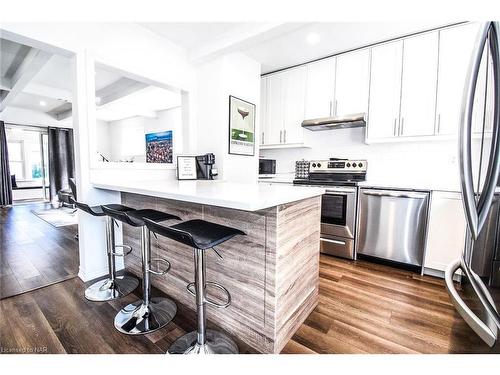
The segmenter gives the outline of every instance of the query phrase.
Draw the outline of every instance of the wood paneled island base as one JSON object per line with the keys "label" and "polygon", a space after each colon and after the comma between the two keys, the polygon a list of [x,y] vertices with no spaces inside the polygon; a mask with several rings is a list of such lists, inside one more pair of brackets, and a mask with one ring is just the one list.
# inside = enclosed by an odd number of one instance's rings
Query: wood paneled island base
{"label": "wood paneled island base", "polygon": [[[238,236],[217,247],[222,259],[209,249],[206,254],[207,280],[220,283],[230,291],[232,300],[231,305],[223,310],[207,306],[208,321],[220,327],[238,340],[263,353],[279,353],[288,341],[318,303],[320,222],[321,197],[318,196],[257,211],[245,211],[122,192],[122,203],[133,208],[151,208],[177,215],[184,220],[201,219],[237,228],[245,232],[247,236]],[[193,249],[163,237],[152,238],[152,258],[165,258],[171,262],[171,269],[166,275],[152,277],[152,284],[189,309],[195,310],[195,299],[186,291],[186,285],[194,279]],[[124,243],[129,244],[135,249],[125,260],[126,269],[140,277],[141,273],[140,246],[140,228],[123,225]],[[218,299],[217,291],[207,287],[207,293],[211,298]],[[174,221],[164,224],[174,225]]]}

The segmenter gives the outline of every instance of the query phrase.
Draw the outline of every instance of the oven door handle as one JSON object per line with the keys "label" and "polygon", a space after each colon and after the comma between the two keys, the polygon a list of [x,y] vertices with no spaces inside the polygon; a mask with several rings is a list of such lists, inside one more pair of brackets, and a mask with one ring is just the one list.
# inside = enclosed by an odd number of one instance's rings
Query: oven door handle
{"label": "oven door handle", "polygon": [[328,239],[324,238],[320,238],[320,241],[327,242],[339,245],[346,245],[346,242],[345,241],[335,240]]}
{"label": "oven door handle", "polygon": [[325,192],[326,195],[353,195],[357,193],[355,191],[347,190],[340,190],[326,189]]}

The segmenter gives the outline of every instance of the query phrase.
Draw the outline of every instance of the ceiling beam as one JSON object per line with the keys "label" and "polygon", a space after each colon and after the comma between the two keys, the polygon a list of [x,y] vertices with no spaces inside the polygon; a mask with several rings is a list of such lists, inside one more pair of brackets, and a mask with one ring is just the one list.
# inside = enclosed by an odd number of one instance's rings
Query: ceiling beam
{"label": "ceiling beam", "polygon": [[72,106],[71,102],[66,102],[55,108],[46,113],[55,119],[59,121],[63,120],[72,116]]}
{"label": "ceiling beam", "polygon": [[98,106],[102,106],[106,104],[117,100],[121,98],[129,95],[137,91],[145,88],[150,85],[137,81],[127,78],[123,77],[109,85],[102,88],[96,92],[96,98],[101,98],[97,103]]}
{"label": "ceiling beam", "polygon": [[25,93],[39,96],[49,98],[63,100],[67,102],[72,102],[72,92],[67,90],[45,85],[31,82],[26,85],[23,91]]}
{"label": "ceiling beam", "polygon": [[201,63],[207,60],[221,55],[225,53],[232,52],[255,45],[257,43],[270,39],[297,28],[300,24],[290,23],[257,23],[259,24],[248,25],[239,29],[231,31],[219,37],[215,43],[208,43],[202,47],[190,52],[189,59],[196,63]]}
{"label": "ceiling beam", "polygon": [[11,90],[11,80],[8,78],[4,77],[0,77],[0,90],[9,91]]}
{"label": "ceiling beam", "polygon": [[40,70],[48,61],[53,54],[40,50],[30,49],[30,50],[11,78],[11,88],[7,95],[3,99],[0,103],[0,112],[2,112],[12,101],[28,84]]}
{"label": "ceiling beam", "polygon": [[19,67],[26,58],[32,49],[31,47],[23,45],[19,45],[19,47],[16,52],[14,57],[5,72],[5,77],[10,78],[14,76]]}

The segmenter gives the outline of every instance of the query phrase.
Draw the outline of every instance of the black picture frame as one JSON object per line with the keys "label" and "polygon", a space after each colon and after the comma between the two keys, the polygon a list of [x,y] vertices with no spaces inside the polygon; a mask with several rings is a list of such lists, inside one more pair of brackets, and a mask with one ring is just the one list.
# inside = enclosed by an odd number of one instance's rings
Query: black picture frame
{"label": "black picture frame", "polygon": [[[255,104],[235,96],[229,94],[229,111],[228,124],[229,128],[228,135],[228,154],[234,155],[249,156],[255,156],[255,140],[256,108]],[[237,100],[244,103],[250,107],[252,111],[252,115],[251,118],[253,119],[252,124],[252,149],[251,153],[243,153],[232,150],[232,119],[233,111],[232,113],[233,105],[233,100]]]}

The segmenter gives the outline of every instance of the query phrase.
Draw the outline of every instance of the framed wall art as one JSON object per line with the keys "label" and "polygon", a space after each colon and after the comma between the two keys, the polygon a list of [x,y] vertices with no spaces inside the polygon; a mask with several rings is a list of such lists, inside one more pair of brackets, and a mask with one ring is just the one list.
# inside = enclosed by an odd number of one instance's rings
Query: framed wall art
{"label": "framed wall art", "polygon": [[255,106],[256,105],[234,96],[229,96],[229,154],[254,156],[255,152]]}

